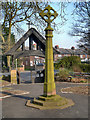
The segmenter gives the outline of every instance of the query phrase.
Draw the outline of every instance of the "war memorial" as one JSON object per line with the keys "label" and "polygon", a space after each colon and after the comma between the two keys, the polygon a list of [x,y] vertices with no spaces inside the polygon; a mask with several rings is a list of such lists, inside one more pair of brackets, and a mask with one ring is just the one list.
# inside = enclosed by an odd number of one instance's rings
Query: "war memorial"
{"label": "war memorial", "polygon": [[[42,109],[53,109],[60,108],[62,109],[68,107],[75,104],[74,103],[72,100],[64,98],[58,95],[56,95],[56,88],[54,78],[54,73],[53,58],[53,54],[52,39],[53,35],[52,33],[53,29],[51,27],[51,23],[57,16],[58,15],[54,9],[48,5],[40,14],[41,17],[43,17],[41,18],[45,20],[46,23],[47,21],[47,28],[45,30],[46,43],[45,54],[45,75],[44,86],[43,95],[38,97],[38,99],[34,98],[35,99],[31,102],[29,99],[26,104],[28,106],[37,108]],[[45,15],[48,18],[46,19],[45,19]],[[51,16],[53,16],[53,19],[51,19]],[[50,12],[52,9],[53,13]]]}

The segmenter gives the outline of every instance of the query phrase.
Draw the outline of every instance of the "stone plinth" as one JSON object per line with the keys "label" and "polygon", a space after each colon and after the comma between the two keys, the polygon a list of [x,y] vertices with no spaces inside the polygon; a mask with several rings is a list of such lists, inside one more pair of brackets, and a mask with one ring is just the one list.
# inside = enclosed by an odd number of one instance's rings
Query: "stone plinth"
{"label": "stone plinth", "polygon": [[58,95],[54,95],[56,96],[51,96],[47,97],[43,96],[39,96],[38,98],[34,98],[34,100],[32,101],[28,100],[26,104],[26,106],[27,106],[39,109],[43,110],[44,109],[63,109],[68,107],[74,105],[74,102],[70,99],[65,98]]}

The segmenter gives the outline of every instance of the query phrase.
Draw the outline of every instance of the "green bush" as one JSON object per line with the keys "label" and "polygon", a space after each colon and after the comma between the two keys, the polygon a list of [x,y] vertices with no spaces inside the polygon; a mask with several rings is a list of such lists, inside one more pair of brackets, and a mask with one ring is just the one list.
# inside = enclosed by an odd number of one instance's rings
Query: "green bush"
{"label": "green bush", "polygon": [[25,66],[25,70],[35,70],[35,66]]}
{"label": "green bush", "polygon": [[55,75],[58,76],[58,80],[66,80],[69,76],[69,71],[66,69],[61,69],[58,71],[60,72]]}
{"label": "green bush", "polygon": [[86,81],[79,81],[82,83],[86,83]]}
{"label": "green bush", "polygon": [[83,63],[79,64],[80,67],[83,72],[90,72],[90,64],[81,64]]}
{"label": "green bush", "polygon": [[72,69],[73,66],[78,66],[79,63],[81,63],[80,58],[81,57],[75,56],[70,56],[66,57],[66,56],[62,58],[62,59],[58,61],[59,62],[55,64],[55,69],[59,69],[60,67],[70,69]]}
{"label": "green bush", "polygon": [[82,72],[82,70],[79,65],[73,65],[72,68],[73,71],[76,72]]}

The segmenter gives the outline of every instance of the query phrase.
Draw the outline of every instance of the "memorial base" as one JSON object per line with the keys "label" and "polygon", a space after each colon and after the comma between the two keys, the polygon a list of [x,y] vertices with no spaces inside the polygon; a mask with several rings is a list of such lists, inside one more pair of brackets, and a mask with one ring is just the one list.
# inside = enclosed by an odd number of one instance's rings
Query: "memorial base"
{"label": "memorial base", "polygon": [[28,100],[26,104],[26,106],[35,108],[43,110],[44,109],[63,109],[68,107],[74,105],[74,102],[70,99],[65,98],[58,95],[46,97],[42,95],[42,96],[37,97],[39,98],[34,98],[34,100],[32,101]]}

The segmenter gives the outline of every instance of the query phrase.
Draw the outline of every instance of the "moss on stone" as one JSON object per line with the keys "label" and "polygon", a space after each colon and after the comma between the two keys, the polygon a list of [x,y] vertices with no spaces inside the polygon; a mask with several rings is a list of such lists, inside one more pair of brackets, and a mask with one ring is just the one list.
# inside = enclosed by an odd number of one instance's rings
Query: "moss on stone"
{"label": "moss on stone", "polygon": [[68,107],[74,105],[74,102],[72,100],[62,97],[58,95],[54,95],[56,96],[49,96],[47,97],[43,96],[39,96],[38,99],[34,98],[35,99],[31,102],[29,99],[26,104],[26,105],[32,107],[40,109],[63,109]]}

